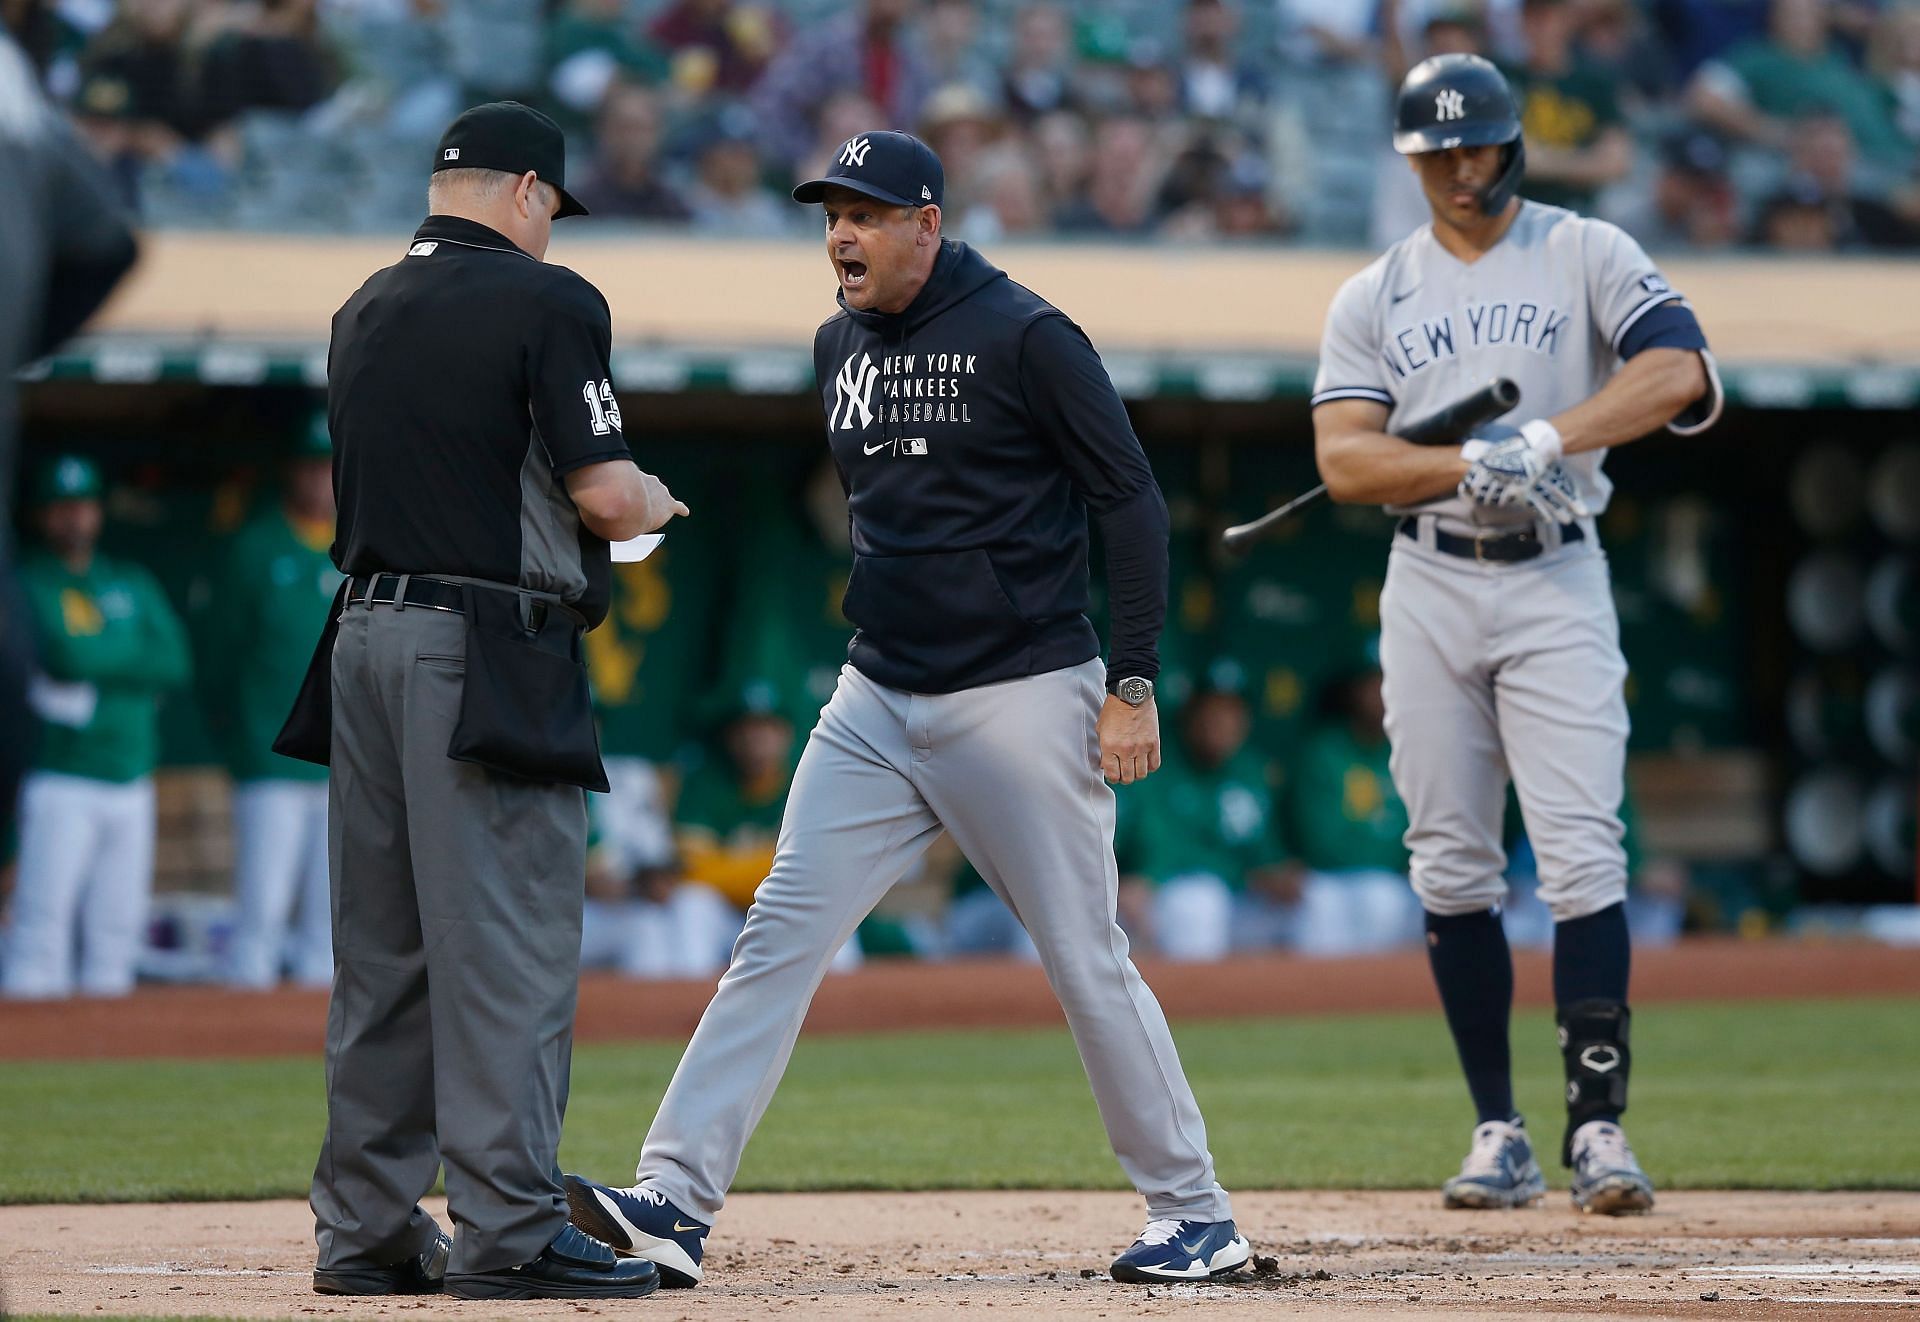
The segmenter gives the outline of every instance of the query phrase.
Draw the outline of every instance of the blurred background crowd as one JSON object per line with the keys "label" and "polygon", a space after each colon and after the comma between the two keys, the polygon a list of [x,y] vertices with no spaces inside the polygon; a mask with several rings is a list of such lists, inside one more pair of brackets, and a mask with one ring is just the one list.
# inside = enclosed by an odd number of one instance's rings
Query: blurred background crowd
{"label": "blurred background crowd", "polygon": [[510,96],[545,108],[568,127],[582,178],[574,190],[602,223],[639,222],[738,236],[789,236],[809,221],[783,194],[858,128],[911,127],[935,147],[948,167],[949,232],[974,240],[1045,235],[1383,245],[1424,219],[1418,195],[1385,141],[1391,90],[1412,62],[1439,51],[1478,51],[1501,63],[1521,96],[1529,152],[1528,195],[1622,222],[1653,249],[1746,246],[1821,251],[1910,247],[1920,234],[1920,6],[1906,0],[823,0],[6,0],[0,9],[151,224],[379,230],[409,224],[421,210],[419,172],[440,130],[464,105]]}

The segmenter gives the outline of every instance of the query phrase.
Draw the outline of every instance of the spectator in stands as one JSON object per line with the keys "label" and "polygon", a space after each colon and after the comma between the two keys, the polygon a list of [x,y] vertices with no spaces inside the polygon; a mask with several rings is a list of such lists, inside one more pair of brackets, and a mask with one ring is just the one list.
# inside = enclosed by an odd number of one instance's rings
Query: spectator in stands
{"label": "spectator in stands", "polygon": [[97,553],[103,519],[99,471],[86,459],[65,455],[42,472],[34,493],[35,525],[43,543],[21,561],[20,575],[43,671],[31,695],[42,724],[38,757],[22,791],[19,871],[0,989],[8,997],[124,996],[134,984],[152,886],[155,824],[154,771],[159,697],[189,679],[190,659],[182,626],[156,581],[142,568]]}
{"label": "spectator in stands", "polygon": [[1145,120],[1131,114],[1104,119],[1095,131],[1090,170],[1085,195],[1068,200],[1055,219],[1060,229],[1072,233],[1120,237],[1141,236],[1150,231],[1156,218],[1152,206],[1163,174],[1154,131]]}
{"label": "spectator in stands", "polygon": [[1337,956],[1386,950],[1416,941],[1422,925],[1421,910],[1407,877],[1406,811],[1391,781],[1379,669],[1370,662],[1367,668],[1334,680],[1321,696],[1321,719],[1295,763],[1288,800],[1291,836],[1308,871],[1301,885],[1293,933],[1293,946],[1308,956]]}
{"label": "spectator in stands", "polygon": [[1379,8],[1375,0],[1278,0],[1276,7],[1276,38],[1281,56],[1288,64],[1298,67],[1358,68],[1372,63],[1377,55]]}
{"label": "spectator in stands", "polygon": [[973,203],[960,215],[953,228],[956,235],[971,244],[991,243],[1002,238],[1033,236],[1049,229],[1049,214],[1041,175],[1031,153],[1017,143],[1009,143],[981,155],[972,172]]}
{"label": "spectator in stands", "polygon": [[1059,228],[1061,212],[1084,196],[1091,180],[1092,162],[1092,133],[1086,120],[1077,112],[1062,110],[1043,115],[1033,125],[1029,134],[1040,175],[1041,186],[1051,225]]}
{"label": "spectator in stands", "polygon": [[1610,72],[1575,52],[1574,35],[1579,16],[1574,0],[1523,0],[1521,14],[1525,61],[1504,68],[1522,115],[1527,155],[1524,197],[1591,215],[1599,190],[1624,178],[1633,169],[1633,141],[1622,119],[1616,79]]}
{"label": "spectator in stands", "polygon": [[1661,149],[1661,166],[1644,206],[1620,218],[1625,229],[1651,251],[1675,248],[1723,249],[1742,237],[1739,199],[1728,170],[1728,156],[1724,144],[1711,132],[1696,128],[1684,128],[1669,136]]}
{"label": "spectator in stands", "polygon": [[675,0],[657,14],[647,30],[655,45],[671,54],[673,84],[691,100],[713,94],[736,97],[745,96],[758,81],[784,39],[785,26],[771,7],[725,0]]}
{"label": "spectator in stands", "polygon": [[642,86],[621,82],[611,87],[595,121],[596,154],[588,177],[571,191],[595,218],[675,222],[688,220],[689,213],[677,190],[669,186],[660,176],[660,151],[663,133],[663,115],[657,94]]}
{"label": "spectator in stands", "polygon": [[321,33],[314,0],[254,0],[250,4],[232,6],[230,25],[209,43],[200,61],[201,111],[209,128],[217,128],[250,111],[303,112],[317,105],[331,93],[339,80],[336,58]]}
{"label": "spectator in stands", "polygon": [[1903,171],[1911,164],[1914,147],[1900,132],[1884,99],[1867,76],[1851,65],[1833,42],[1827,0],[1772,0],[1766,38],[1749,40],[1700,67],[1687,91],[1688,106],[1702,122],[1735,139],[1784,152],[1791,147],[1794,121],[1809,114],[1830,113],[1842,116],[1867,159]]}
{"label": "spectator in stands", "polygon": [[312,649],[307,640],[320,634],[342,581],[328,554],[335,533],[330,446],[324,413],[315,414],[285,472],[281,498],[234,536],[209,606],[199,675],[202,710],[233,780],[235,920],[226,976],[235,987],[263,989],[274,986],[285,972],[305,987],[326,987],[333,975],[327,839],[327,768],[275,754],[270,750],[304,677]]}
{"label": "spectator in stands", "polygon": [[707,116],[694,132],[694,176],[683,197],[697,232],[710,237],[766,238],[794,234],[794,210],[762,186],[757,126],[744,106],[730,103]]}
{"label": "spectator in stands", "polygon": [[1024,5],[1013,19],[1011,50],[1000,80],[1002,101],[1011,117],[1020,125],[1029,125],[1053,112],[1081,109],[1080,93],[1074,78],[1071,21],[1065,9],[1049,0]]}
{"label": "spectator in stands", "polygon": [[1147,929],[1154,949],[1167,958],[1194,961],[1221,959],[1233,949],[1271,945],[1279,939],[1287,904],[1297,896],[1298,871],[1281,840],[1268,765],[1247,747],[1251,716],[1243,693],[1245,673],[1232,661],[1220,660],[1211,666],[1179,714],[1179,738],[1165,746],[1161,769],[1146,781],[1120,790],[1116,851],[1124,875],[1123,894],[1131,932]]}
{"label": "spectator in stands", "polygon": [[1915,230],[1892,207],[1865,192],[1860,183],[1857,153],[1845,119],[1835,114],[1816,114],[1803,118],[1793,126],[1789,162],[1794,177],[1809,181],[1830,200],[1835,212],[1835,246],[1841,250],[1912,247],[1916,242]]}
{"label": "spectator in stands", "polygon": [[981,41],[978,9],[974,0],[928,0],[919,27],[920,46],[927,75],[936,89],[959,84],[996,101],[1000,78],[999,66],[986,52]]}
{"label": "spectator in stands", "polygon": [[820,108],[818,140],[806,158],[824,170],[849,138],[883,120],[883,111],[861,91],[838,91],[829,96]]}
{"label": "spectator in stands", "polygon": [[1265,77],[1257,67],[1242,61],[1236,41],[1239,26],[1237,12],[1224,0],[1188,0],[1184,20],[1185,42],[1178,73],[1181,106],[1188,115],[1202,120],[1219,121],[1240,120],[1250,115],[1267,96]]}
{"label": "spectator in stands", "polygon": [[[794,729],[772,684],[753,680],[741,690],[723,722],[718,740],[722,756],[704,764],[689,774],[675,814],[675,836],[685,882],[704,893],[704,931],[683,931],[688,964],[699,963],[705,973],[723,969],[758,885],[769,874],[794,767]],[[835,972],[859,966],[861,956],[857,939],[850,939],[832,961]]]}
{"label": "spectator in stands", "polygon": [[189,0],[124,0],[116,20],[101,32],[82,57],[74,111],[81,130],[114,171],[130,201],[137,198],[140,172],[148,162],[170,163],[200,137],[206,125],[193,73],[195,57],[189,46],[189,26],[193,13]]}
{"label": "spectator in stands", "polygon": [[1920,143],[1920,5],[1904,3],[1887,7],[1881,15],[1869,46],[1869,67],[1886,103],[1890,106],[1896,128],[1908,143]]}
{"label": "spectator in stands", "polygon": [[1803,175],[1793,175],[1761,204],[1750,241],[1756,245],[1790,253],[1828,253],[1836,251],[1841,244],[1844,221],[1837,208],[1838,202],[1815,181]]}
{"label": "spectator in stands", "polygon": [[753,96],[770,152],[796,172],[814,164],[813,151],[825,137],[822,110],[836,92],[855,88],[883,111],[872,122],[902,125],[918,123],[922,101],[933,90],[928,65],[911,23],[918,9],[917,0],[866,0],[798,34],[769,66]]}
{"label": "spectator in stands", "polygon": [[1155,209],[1166,217],[1159,229],[1160,237],[1188,241],[1275,233],[1279,227],[1266,201],[1268,175],[1263,159],[1229,129],[1211,127],[1201,132],[1174,159],[1161,186]]}
{"label": "spectator in stands", "polygon": [[945,181],[945,207],[956,215],[964,215],[977,198],[980,159],[1001,134],[996,109],[981,90],[967,83],[951,83],[938,89],[927,101],[918,134],[942,161]]}
{"label": "spectator in stands", "polygon": [[667,77],[668,61],[629,20],[623,0],[569,0],[550,21],[547,30],[548,86],[554,97],[571,113],[569,124],[577,128],[589,120],[617,81],[656,85]]}
{"label": "spectator in stands", "polygon": [[1719,58],[1748,41],[1764,37],[1771,0],[1650,0],[1649,11],[1671,61],[1674,79],[1686,81],[1705,63]]}

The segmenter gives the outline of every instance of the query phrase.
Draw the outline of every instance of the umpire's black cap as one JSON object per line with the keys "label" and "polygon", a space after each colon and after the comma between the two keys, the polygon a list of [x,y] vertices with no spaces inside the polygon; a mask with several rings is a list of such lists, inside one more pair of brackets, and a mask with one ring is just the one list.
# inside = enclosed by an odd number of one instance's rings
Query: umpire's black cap
{"label": "umpire's black cap", "polygon": [[561,202],[555,219],[589,213],[564,187],[565,143],[561,128],[548,116],[517,101],[497,101],[476,106],[458,115],[439,141],[433,171],[467,168],[492,170],[517,175],[530,171],[558,192]]}
{"label": "umpire's black cap", "polygon": [[926,144],[910,134],[897,131],[874,131],[857,134],[844,143],[824,177],[802,183],[791,191],[795,201],[808,204],[820,202],[829,187],[843,187],[889,204],[901,206],[942,205],[945,172],[937,155]]}

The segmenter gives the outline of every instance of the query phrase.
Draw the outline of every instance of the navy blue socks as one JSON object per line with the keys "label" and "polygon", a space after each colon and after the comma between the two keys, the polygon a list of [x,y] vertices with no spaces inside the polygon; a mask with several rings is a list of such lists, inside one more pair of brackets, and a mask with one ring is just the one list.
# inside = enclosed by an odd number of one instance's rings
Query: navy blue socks
{"label": "navy blue socks", "polygon": [[1509,1027],[1514,982],[1510,950],[1498,911],[1492,909],[1461,915],[1424,915],[1430,965],[1480,1123],[1511,1120],[1514,1115],[1510,1060]]}
{"label": "navy blue socks", "polygon": [[1590,915],[1554,924],[1553,979],[1555,1005],[1562,1011],[1578,1003],[1591,1000],[1626,1003],[1630,968],[1630,943],[1624,903],[1617,903]]}

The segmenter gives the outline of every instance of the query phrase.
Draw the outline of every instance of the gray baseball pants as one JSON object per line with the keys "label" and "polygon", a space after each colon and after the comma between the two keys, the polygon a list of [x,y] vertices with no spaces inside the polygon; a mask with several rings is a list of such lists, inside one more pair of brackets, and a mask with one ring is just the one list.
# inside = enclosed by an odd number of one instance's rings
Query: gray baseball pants
{"label": "gray baseball pants", "polygon": [[849,665],[807,743],[793,782],[771,873],[758,890],[733,958],[677,1069],[642,1149],[637,1179],[709,1223],[719,1213],[744,1149],[784,1071],[813,994],[835,952],[944,827],[1025,926],[1067,1018],[1116,1156],[1155,1217],[1216,1221],[1232,1218],[1228,1195],[1216,1182],[1203,1122],[1160,1007],[1130,960],[1127,939],[1115,921],[1114,796],[1099,774],[1096,719],[1105,696],[1103,664],[1097,658],[1071,668],[948,694],[919,695],[880,686]]}
{"label": "gray baseball pants", "polygon": [[1502,903],[1507,891],[1502,830],[1509,772],[1539,866],[1540,896],[1558,922],[1582,917],[1624,900],[1627,880],[1621,817],[1628,722],[1623,688],[1628,670],[1620,647],[1607,563],[1589,522],[1584,540],[1515,564],[1481,564],[1431,549],[1432,516],[1425,516],[1419,541],[1395,534],[1381,604],[1381,659],[1393,782],[1408,809],[1412,883],[1425,909],[1440,916],[1471,913]]}
{"label": "gray baseball pants", "polygon": [[327,1030],[328,1123],[311,1193],[321,1269],[387,1266],[421,1251],[435,1230],[419,1204],[444,1162],[449,1208],[458,1228],[449,1272],[468,1273],[507,1267],[533,1259],[565,1226],[568,1212],[555,1165],[568,1084],[581,935],[586,828],[584,791],[513,779],[446,757],[464,683],[465,617],[431,608],[347,605],[333,655],[333,724],[329,819],[335,971]]}

